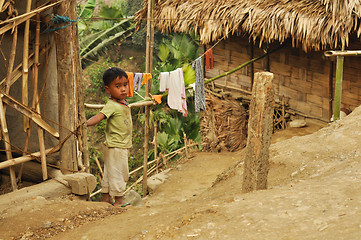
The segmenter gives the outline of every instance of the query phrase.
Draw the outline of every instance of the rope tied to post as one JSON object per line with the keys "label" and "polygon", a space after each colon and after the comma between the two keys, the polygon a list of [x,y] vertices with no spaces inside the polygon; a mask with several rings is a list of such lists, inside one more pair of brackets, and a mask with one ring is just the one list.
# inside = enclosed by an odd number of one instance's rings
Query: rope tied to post
{"label": "rope tied to post", "polygon": [[[57,14],[56,15],[52,15],[51,19],[50,19],[52,23],[49,28],[43,31],[43,33],[48,33],[54,31],[60,30],[65,28],[69,26],[73,23],[74,23],[78,22],[79,18],[79,17],[75,20],[71,20],[69,17],[65,16],[61,16]],[[57,25],[62,24],[65,23],[69,23],[65,25],[60,27],[54,27]]]}

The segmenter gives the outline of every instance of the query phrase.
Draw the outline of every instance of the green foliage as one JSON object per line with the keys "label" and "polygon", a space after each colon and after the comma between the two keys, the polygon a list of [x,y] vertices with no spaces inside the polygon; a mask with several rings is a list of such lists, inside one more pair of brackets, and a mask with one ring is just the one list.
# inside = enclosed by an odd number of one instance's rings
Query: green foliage
{"label": "green foliage", "polygon": [[125,2],[127,15],[130,16],[134,16],[137,11],[139,11],[142,7],[143,0],[126,0]]}
{"label": "green foliage", "polygon": [[124,5],[124,1],[115,1],[115,4],[108,6],[101,2],[100,10],[96,17],[101,18],[97,20],[93,20],[89,19],[95,14],[95,4],[94,0],[88,0],[80,14],[79,26],[80,46],[83,68],[90,62],[83,59],[97,60],[99,56],[103,54],[111,47],[118,43],[121,39],[125,39],[134,29],[135,25],[133,22],[133,18],[125,18],[124,20],[126,6]]}
{"label": "green foliage", "polygon": [[[198,55],[198,46],[194,40],[193,40],[188,36],[184,34],[182,35],[177,35],[173,36],[170,40],[168,39],[163,39],[161,44],[158,47],[157,56],[160,61],[157,64],[155,68],[155,72],[165,72],[174,70],[177,68],[182,67],[186,65],[195,59]],[[186,70],[188,71],[192,70],[193,71],[189,73],[189,77],[195,74],[192,68]],[[191,79],[187,81],[192,82]]]}
{"label": "green foliage", "polygon": [[79,35],[83,35],[82,34],[88,27],[89,22],[90,21],[86,20],[92,18],[94,12],[96,0],[88,0],[84,7],[81,11],[79,15],[78,26]]}
{"label": "green foliage", "polygon": [[196,74],[194,70],[191,66],[192,65],[187,65],[183,67],[183,73],[185,86],[187,86],[191,84],[195,83],[195,78],[196,78],[195,74]]}
{"label": "green foliage", "polygon": [[[159,151],[165,154],[180,148],[184,145],[183,138],[183,132],[186,133],[188,139],[200,142],[201,137],[199,133],[200,127],[200,121],[199,114],[194,113],[193,101],[193,97],[187,98],[189,115],[183,118],[182,114],[175,111],[168,111],[161,107],[154,107],[153,114],[153,121],[158,121],[159,129],[158,137],[157,138]],[[166,38],[162,40],[162,44],[158,46],[157,56],[159,60],[155,66],[155,73],[174,71],[177,68],[183,67],[184,82],[186,86],[195,82],[195,72],[189,63],[198,57],[198,42],[187,35],[183,34],[181,35],[173,35],[170,39]],[[152,87],[152,92],[158,92],[159,86],[158,81],[154,81]],[[151,150],[150,155],[153,154]]]}
{"label": "green foliage", "polygon": [[114,63],[110,63],[109,59],[105,59],[102,65],[98,64],[94,64],[88,67],[87,72],[91,83],[90,87],[86,91],[86,97],[89,93],[93,93],[93,94],[105,92],[104,88],[103,79],[102,81],[103,74],[108,67],[114,67],[117,65]]}

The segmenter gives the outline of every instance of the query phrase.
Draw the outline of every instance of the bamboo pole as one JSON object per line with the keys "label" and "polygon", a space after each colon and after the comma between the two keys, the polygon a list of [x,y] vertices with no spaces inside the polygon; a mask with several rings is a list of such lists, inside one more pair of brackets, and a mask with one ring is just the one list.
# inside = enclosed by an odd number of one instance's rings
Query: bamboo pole
{"label": "bamboo pole", "polygon": [[[34,53],[35,51],[34,60],[34,65],[33,67],[34,71],[33,78],[33,107],[39,115],[40,113],[40,107],[38,91],[38,79],[39,73],[38,68],[39,64],[39,60],[40,36],[40,13],[37,13],[36,20],[37,20],[36,27],[35,46]],[[41,164],[42,168],[43,180],[46,180],[48,177],[47,170],[45,149],[44,134],[43,129],[39,126],[37,126],[37,131],[38,135],[40,152],[41,158]],[[30,131],[30,127],[29,130],[27,131]]]}
{"label": "bamboo pole", "polygon": [[357,56],[361,55],[361,50],[349,50],[345,51],[343,50],[339,51],[335,50],[332,50],[324,52],[324,54],[326,57],[337,56]]}
{"label": "bamboo pole", "polygon": [[[150,106],[155,105],[155,102],[153,100],[149,99],[150,100],[144,100],[137,102],[132,103],[128,105],[128,107],[133,108],[146,106]],[[104,106],[104,104],[94,104],[84,103],[84,105],[86,108],[97,109],[102,109]]]}
{"label": "bamboo pole", "polygon": [[[5,144],[6,156],[7,160],[13,159],[12,158],[11,148],[10,141],[5,114],[3,101],[2,99],[3,95],[0,94],[0,113],[1,127],[4,140]],[[10,178],[13,191],[17,189],[17,185],[16,178],[15,169],[12,167],[10,167]]]}
{"label": "bamboo pole", "polygon": [[[22,75],[22,64],[21,62],[12,72],[11,76],[8,86],[9,84],[9,87],[15,83]],[[29,67],[33,67],[32,66],[34,63],[34,58],[33,60],[34,54],[35,53],[33,53],[29,55]],[[6,86],[4,86],[6,82],[6,76],[0,83],[0,89],[6,88]],[[50,48],[51,47],[47,46],[41,49],[40,55],[41,55],[48,51]]]}
{"label": "bamboo pole", "polygon": [[[341,98],[342,92],[342,85],[343,71],[343,67],[344,57],[339,55],[338,57],[337,55],[336,72],[335,88],[334,105],[334,121],[340,119]],[[344,49],[345,48],[342,48],[342,52]]]}
{"label": "bamboo pole", "polygon": [[204,84],[206,84],[214,81],[218,79],[226,76],[235,72],[248,65],[265,57],[270,55],[270,54],[275,52],[281,49],[284,45],[279,46],[279,47],[272,50],[268,51],[264,54],[259,57],[255,58],[244,63],[233,69],[229,71],[214,77],[210,79],[205,81]]}
{"label": "bamboo pole", "polygon": [[12,97],[1,91],[0,90],[0,94],[2,94],[3,101],[9,106],[13,108],[25,116],[29,118],[34,122],[56,138],[59,138],[59,133],[53,128],[44,121],[39,114],[27,107],[23,105]]}
{"label": "bamboo pole", "polygon": [[[146,50],[146,72],[148,73],[152,73],[152,65],[153,53],[152,49],[153,45],[152,41],[153,39],[152,35],[153,17],[153,12],[154,0],[149,0],[151,1],[148,1],[147,24]],[[147,169],[148,163],[147,165],[148,157],[148,152],[149,130],[150,106],[145,106],[145,114],[144,147],[144,161],[143,167],[144,165],[143,174],[143,197],[147,195]],[[149,97],[149,93],[151,84],[151,80],[149,80],[146,84],[146,86],[145,97]]]}
{"label": "bamboo pole", "polygon": [[188,149],[187,138],[185,132],[183,132],[184,144],[185,150],[185,154],[187,161],[189,158]]}
{"label": "bamboo pole", "polygon": [[[157,158],[158,153],[157,150],[158,152],[157,145],[158,147],[157,136],[157,129],[158,125],[156,119],[154,122],[154,160],[158,159]],[[156,170],[158,174],[158,161],[156,161],[156,167],[157,165]]]}
{"label": "bamboo pole", "polygon": [[[0,169],[13,166],[18,164],[32,160],[39,157],[40,155],[40,151],[35,153],[24,156],[18,158],[12,159],[12,158],[6,161],[2,162],[0,162]],[[73,134],[73,132],[71,132],[64,138],[55,146],[53,148],[47,149],[45,151],[46,154],[52,154],[57,152],[61,149],[64,144]],[[0,105],[0,120],[2,121],[1,117],[2,117],[1,111],[2,107]],[[0,95],[0,101],[2,104],[1,93]],[[71,169],[68,169],[68,171],[71,171]]]}
{"label": "bamboo pole", "polygon": [[102,179],[104,176],[100,163],[96,155],[93,155],[95,161],[101,174]]}
{"label": "bamboo pole", "polygon": [[[29,59],[29,53],[30,23],[30,19],[27,19],[25,23],[24,35],[23,52],[23,61],[22,90],[22,103],[26,106],[28,106],[28,81],[29,65],[28,67]],[[23,117],[23,126],[25,133],[29,128],[29,120],[27,117]],[[27,12],[28,14],[31,10],[31,6],[32,0],[27,0],[26,14]]]}
{"label": "bamboo pole", "polygon": [[5,26],[0,28],[0,35],[1,35],[14,28],[14,27],[19,25],[33,17],[39,12],[41,12],[54,6],[66,0],[61,0],[57,2],[40,8],[16,17],[8,19],[8,20],[0,22],[0,26],[1,25],[7,24]]}
{"label": "bamboo pole", "polygon": [[8,68],[7,71],[7,76],[5,82],[5,92],[8,94],[10,92],[10,88],[11,84],[10,85],[11,80],[11,76],[12,76],[15,59],[17,42],[18,34],[18,30],[17,26],[14,28],[13,37],[11,51],[10,55]]}
{"label": "bamboo pole", "polygon": [[[37,152],[19,157],[17,158],[11,158],[5,161],[0,163],[0,169],[4,169],[5,168],[10,167],[10,168],[18,164],[24,163],[32,160],[36,158],[39,158],[41,155],[40,151],[38,152]],[[45,152],[47,154],[52,153],[50,152],[54,149],[52,148],[48,149],[46,149]]]}
{"label": "bamboo pole", "polygon": [[[55,6],[61,3],[66,0],[60,0],[56,2],[45,6],[44,5],[41,7],[33,10],[33,11],[17,16],[4,21],[2,21],[1,20],[0,25],[4,25],[5,24],[11,29],[14,27],[12,26],[16,26],[22,23],[36,15],[38,13]],[[0,31],[0,36],[3,32]],[[22,22],[17,22],[20,20]],[[10,23],[12,24],[7,24]]]}

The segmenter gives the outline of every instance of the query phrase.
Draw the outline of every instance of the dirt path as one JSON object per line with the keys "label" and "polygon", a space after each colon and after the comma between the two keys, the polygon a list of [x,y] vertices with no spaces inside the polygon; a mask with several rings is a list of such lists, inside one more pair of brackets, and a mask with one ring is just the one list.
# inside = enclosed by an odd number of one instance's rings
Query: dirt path
{"label": "dirt path", "polygon": [[[62,226],[71,225],[50,239],[168,239],[268,239],[359,239],[361,235],[361,150],[359,146],[361,139],[361,110],[357,109],[348,117],[314,133],[300,137],[289,138],[296,134],[290,128],[282,134],[275,134],[270,150],[269,189],[242,195],[241,187],[243,168],[242,162],[233,172],[213,186],[212,185],[219,175],[242,158],[242,152],[230,153],[196,153],[194,158],[179,165],[170,171],[168,180],[157,189],[155,193],[147,198],[144,205],[120,210],[100,203],[81,202],[76,200],[71,201],[67,199],[60,201],[40,199],[44,204],[31,211],[24,207],[23,211],[12,217],[9,211],[0,219],[1,229],[14,228],[28,236],[22,239],[35,239],[36,230],[30,229],[26,232],[25,225],[42,230],[56,229],[58,222]],[[7,230],[7,235],[0,235],[0,239],[10,239],[2,236],[13,236]],[[312,132],[311,128],[306,129],[300,134]],[[82,210],[86,210],[89,215],[83,214]],[[30,222],[39,222],[31,226]],[[315,131],[320,127],[313,126]],[[71,220],[72,215],[78,218]],[[29,216],[34,218],[29,222]],[[103,214],[105,217],[96,217]],[[82,223],[82,219],[87,219]]]}

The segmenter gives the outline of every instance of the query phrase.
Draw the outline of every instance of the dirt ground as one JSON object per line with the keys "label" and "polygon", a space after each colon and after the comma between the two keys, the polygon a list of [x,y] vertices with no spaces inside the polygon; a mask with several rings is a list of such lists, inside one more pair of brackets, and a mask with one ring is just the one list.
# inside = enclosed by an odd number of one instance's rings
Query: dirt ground
{"label": "dirt ground", "polygon": [[[242,151],[214,153],[194,152],[194,158],[181,162],[169,172],[169,178],[151,195],[146,198],[143,206],[132,206],[128,208],[116,208],[104,203],[82,201],[70,196],[59,199],[47,199],[36,197],[20,205],[10,206],[6,209],[0,209],[0,239],[87,239],[91,240],[106,239],[250,239],[361,239],[361,151],[359,145],[361,141],[361,108],[356,108],[353,113],[341,120],[331,124],[317,124],[313,121],[308,121],[308,126],[300,129],[289,128],[274,134],[270,151],[270,170],[268,178],[268,189],[244,194],[241,190],[242,184],[243,162]],[[233,171],[225,171],[237,164]]]}

